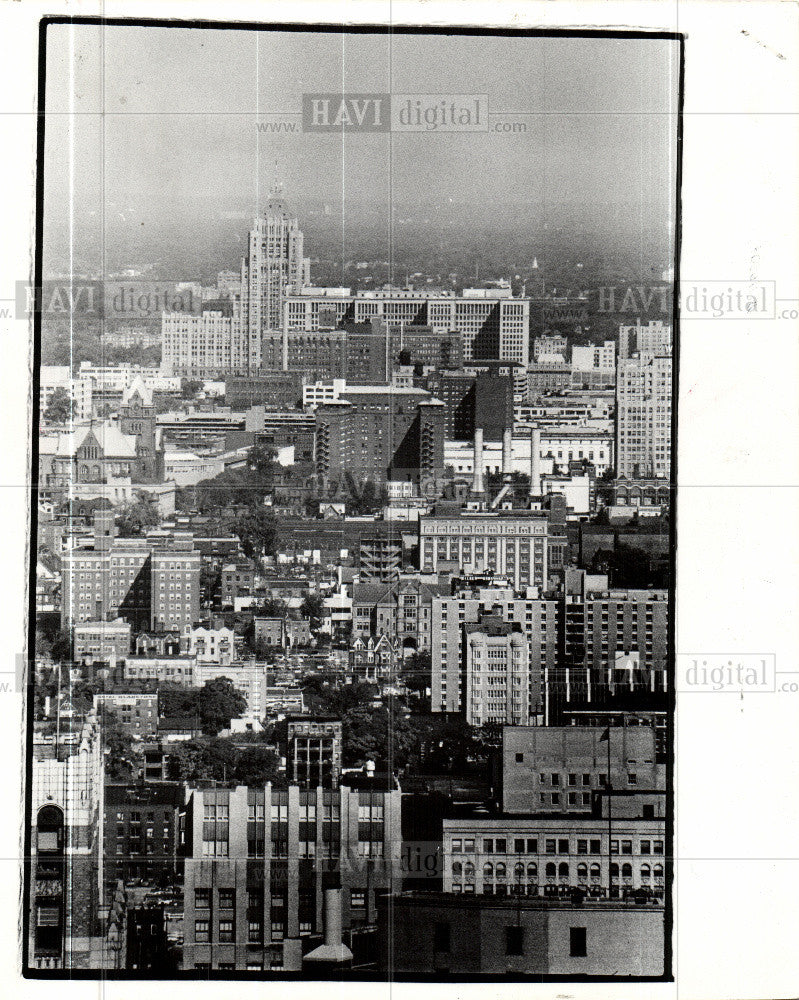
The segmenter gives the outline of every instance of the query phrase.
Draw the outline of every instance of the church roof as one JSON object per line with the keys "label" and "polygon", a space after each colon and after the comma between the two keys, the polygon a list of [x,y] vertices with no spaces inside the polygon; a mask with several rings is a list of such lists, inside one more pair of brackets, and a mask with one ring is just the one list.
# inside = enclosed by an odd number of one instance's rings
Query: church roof
{"label": "church roof", "polygon": [[93,437],[102,451],[102,458],[136,458],[136,436],[123,434],[117,425],[110,421],[94,422],[74,426],[72,430],[59,435],[56,453],[59,457],[73,457],[89,437]]}
{"label": "church roof", "polygon": [[125,407],[136,394],[140,397],[142,406],[152,406],[153,402],[152,390],[146,386],[140,374],[137,374],[129,385],[125,389],[122,396],[121,405]]}

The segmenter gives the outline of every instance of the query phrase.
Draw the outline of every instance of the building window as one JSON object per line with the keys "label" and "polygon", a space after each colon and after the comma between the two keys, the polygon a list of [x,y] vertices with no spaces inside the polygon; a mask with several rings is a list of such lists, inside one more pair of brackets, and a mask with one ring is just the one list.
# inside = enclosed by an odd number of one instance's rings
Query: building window
{"label": "building window", "polygon": [[450,923],[438,922],[434,924],[434,939],[433,943],[434,951],[448,953],[450,950]]}
{"label": "building window", "polygon": [[194,897],[195,901],[195,908],[200,909],[206,909],[210,907],[211,894],[210,889],[195,889]]}
{"label": "building window", "polygon": [[262,944],[262,925],[260,921],[255,921],[251,920],[248,924],[248,942],[252,944]]}
{"label": "building window", "polygon": [[233,890],[226,890],[219,889],[219,905],[220,909],[234,909],[235,903],[235,894]]}
{"label": "building window", "polygon": [[219,925],[219,939],[220,943],[232,943],[234,940],[234,924],[232,920],[220,920]]}
{"label": "building window", "polygon": [[570,957],[587,957],[587,935],[585,927],[570,927]]}
{"label": "building window", "polygon": [[209,942],[209,920],[195,920],[195,943],[205,943]]}
{"label": "building window", "polygon": [[524,943],[524,928],[517,926],[506,926],[505,931],[505,953],[509,956],[519,956],[523,955],[524,951],[523,947]]}

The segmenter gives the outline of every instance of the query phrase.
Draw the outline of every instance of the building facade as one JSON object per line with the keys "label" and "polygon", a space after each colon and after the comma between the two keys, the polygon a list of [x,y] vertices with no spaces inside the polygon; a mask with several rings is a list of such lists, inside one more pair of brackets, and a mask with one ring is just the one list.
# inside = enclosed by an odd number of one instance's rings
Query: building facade
{"label": "building facade", "polygon": [[113,657],[123,658],[131,652],[131,624],[121,619],[112,621],[88,621],[75,625],[73,632],[73,655],[75,660],[108,660]]}
{"label": "building facade", "polygon": [[530,653],[526,637],[521,626],[505,622],[500,615],[484,615],[477,623],[464,626],[465,667],[463,700],[467,722],[471,725],[497,724],[528,725],[531,718],[530,691]]}
{"label": "building facade", "polygon": [[526,366],[529,358],[529,336],[530,308],[529,299],[512,297],[509,290],[485,289],[465,290],[461,296],[443,293],[394,289],[361,291],[333,297],[308,289],[306,294],[286,297],[285,331],[316,331],[327,325],[335,326],[347,321],[357,324],[368,323],[377,318],[391,326],[400,324],[429,327],[434,332],[459,332],[463,339],[463,360],[488,359],[515,361]]}
{"label": "building facade", "polygon": [[57,741],[42,732],[34,732],[33,745],[31,797],[31,855],[25,867],[30,889],[30,908],[26,918],[28,965],[36,969],[84,969],[113,967],[113,957],[106,948],[100,916],[104,887],[102,836],[104,797],[102,739],[100,720],[92,714],[83,721],[77,720],[61,732]]}
{"label": "building facade", "polygon": [[300,971],[304,954],[320,942],[325,888],[342,889],[341,921],[344,931],[375,923],[377,895],[392,888],[395,870],[392,860],[400,850],[400,791],[377,786],[373,780],[370,790],[343,784],[337,789],[262,786],[192,790],[187,801],[183,832],[185,901],[183,969],[190,970]]}
{"label": "building facade", "polygon": [[577,907],[569,902],[525,897],[476,896],[423,892],[404,894],[382,904],[379,915],[380,971],[391,977],[415,980],[431,975],[444,976],[451,972],[479,979],[483,975],[516,977],[553,976],[575,979],[586,976],[617,976],[622,968],[628,976],[657,977],[663,975],[664,922],[663,906],[656,903],[641,907],[617,901],[596,901]]}
{"label": "building facade", "polygon": [[506,580],[516,590],[529,586],[544,588],[547,582],[547,519],[521,513],[474,513],[465,511],[456,515],[419,517],[420,570],[426,573],[440,572],[447,566],[467,575],[489,573]]}
{"label": "building facade", "polygon": [[444,431],[443,404],[422,390],[375,386],[349,387],[337,402],[320,406],[316,411],[316,474],[326,483],[337,482],[350,475],[356,482],[382,482],[404,480],[420,484],[441,475],[444,465]]}

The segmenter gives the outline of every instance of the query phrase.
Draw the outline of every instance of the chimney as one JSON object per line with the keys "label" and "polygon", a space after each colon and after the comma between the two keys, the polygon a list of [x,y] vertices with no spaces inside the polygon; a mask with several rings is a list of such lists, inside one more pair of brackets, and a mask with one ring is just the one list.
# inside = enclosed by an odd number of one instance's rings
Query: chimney
{"label": "chimney", "polygon": [[506,483],[510,480],[512,471],[512,428],[506,427],[503,432],[502,445],[502,469],[503,479]]}
{"label": "chimney", "polygon": [[531,453],[530,476],[530,497],[537,497],[541,495],[540,453],[540,430],[537,425],[531,429]]}
{"label": "chimney", "polygon": [[484,493],[483,476],[483,429],[478,427],[474,433],[474,470],[473,477],[472,492],[479,495]]}
{"label": "chimney", "polygon": [[325,923],[324,944],[318,947],[304,956],[303,962],[311,964],[317,969],[339,967],[352,961],[353,956],[351,951],[342,941],[341,888],[325,889],[324,897]]}

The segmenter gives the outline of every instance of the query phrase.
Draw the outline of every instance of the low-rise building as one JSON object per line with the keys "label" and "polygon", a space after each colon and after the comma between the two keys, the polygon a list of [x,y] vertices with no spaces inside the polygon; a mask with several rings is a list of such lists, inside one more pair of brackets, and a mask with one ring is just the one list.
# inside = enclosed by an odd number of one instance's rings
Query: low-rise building
{"label": "low-rise building", "polygon": [[232,663],[235,656],[235,637],[233,629],[224,627],[215,628],[203,626],[199,626],[190,630],[186,637],[188,654],[196,658],[199,663],[206,663],[222,665]]}
{"label": "low-rise building", "polygon": [[338,787],[342,763],[342,720],[327,717],[304,716],[288,716],[285,721],[286,729],[285,752],[287,779],[304,787]]}
{"label": "low-rise building", "polygon": [[665,839],[665,821],[661,811],[660,817],[624,816],[618,818],[595,815],[582,817],[558,815],[542,816],[501,816],[443,819],[443,887],[445,892],[470,894],[560,897],[571,898],[574,889],[594,898],[633,899],[640,889],[646,897],[663,898],[665,891],[664,849]]}
{"label": "low-rise building", "polygon": [[121,879],[126,882],[137,877],[150,882],[156,882],[165,876],[174,877],[179,871],[178,851],[179,815],[183,799],[183,785],[177,782],[160,782],[136,785],[112,784],[106,785],[104,846],[106,879],[110,881]]}
{"label": "low-rise building", "polygon": [[173,683],[185,686],[194,686],[196,679],[197,661],[195,657],[187,655],[161,656],[136,656],[127,656],[124,665],[124,679],[130,681],[152,680]]}
{"label": "low-rise building", "polygon": [[119,618],[112,621],[89,621],[76,624],[73,631],[74,660],[109,660],[115,657],[119,659],[125,658],[131,651],[131,623]]}
{"label": "low-rise building", "polygon": [[501,748],[497,756],[496,786],[499,805],[505,814],[523,814],[550,813],[555,810],[571,813],[590,814],[596,807],[596,795],[610,785],[614,789],[640,793],[662,793],[665,788],[665,765],[657,759],[655,729],[649,725],[598,726],[507,726],[503,728]]}
{"label": "low-rise building", "polygon": [[108,692],[95,694],[94,701],[95,710],[103,723],[108,724],[113,716],[114,721],[125,729],[135,738],[147,738],[155,736],[158,726],[158,694],[150,692]]}

